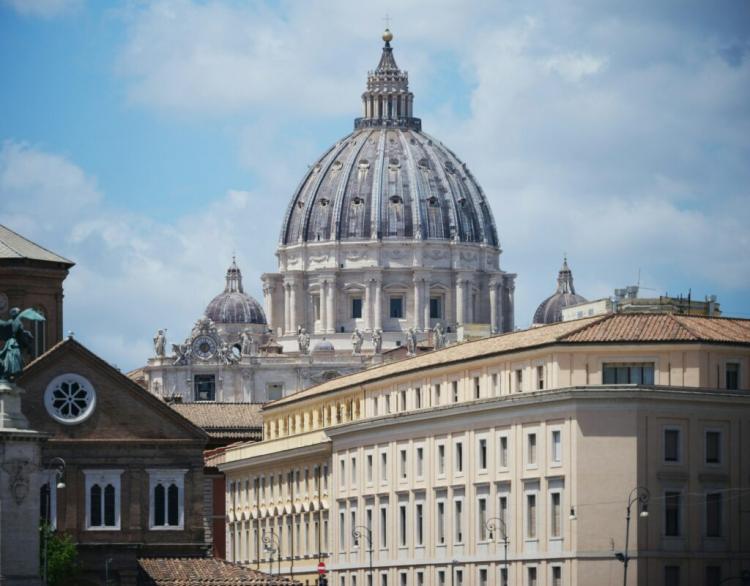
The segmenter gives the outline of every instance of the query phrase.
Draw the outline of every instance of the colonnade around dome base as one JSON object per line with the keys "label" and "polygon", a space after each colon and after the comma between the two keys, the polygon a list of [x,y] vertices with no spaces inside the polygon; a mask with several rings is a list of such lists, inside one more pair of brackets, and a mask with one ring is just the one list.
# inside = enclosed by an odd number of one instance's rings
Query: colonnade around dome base
{"label": "colonnade around dome base", "polygon": [[514,276],[498,269],[499,250],[481,243],[409,241],[380,241],[311,243],[280,247],[278,252],[280,272],[262,275],[266,310],[269,326],[281,344],[293,349],[299,329],[304,328],[313,339],[325,337],[338,349],[350,348],[349,335],[356,329],[364,333],[382,330],[384,345],[394,346],[403,343],[405,334],[411,327],[423,339],[439,322],[452,340],[461,325],[483,324],[488,334],[513,330]]}

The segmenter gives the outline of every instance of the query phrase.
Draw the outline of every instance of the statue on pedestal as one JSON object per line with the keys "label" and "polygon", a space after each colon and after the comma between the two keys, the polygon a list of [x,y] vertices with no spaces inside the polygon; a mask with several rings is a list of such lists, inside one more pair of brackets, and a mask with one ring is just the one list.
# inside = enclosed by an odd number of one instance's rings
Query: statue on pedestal
{"label": "statue on pedestal", "polygon": [[380,354],[382,351],[382,330],[376,328],[372,333],[372,340],[374,352],[376,354]]}
{"label": "statue on pedestal", "polygon": [[298,327],[298,343],[300,355],[301,354],[305,355],[309,353],[310,337],[305,328]]}
{"label": "statue on pedestal", "polygon": [[441,349],[445,347],[446,337],[442,326],[439,321],[435,326],[433,330],[433,345],[435,350]]}
{"label": "statue on pedestal", "polygon": [[360,355],[363,342],[363,336],[361,332],[356,328],[355,328],[351,336],[351,340],[353,349],[353,355]]}
{"label": "statue on pedestal", "polygon": [[23,327],[22,319],[34,321],[44,321],[45,317],[30,307],[22,311],[15,307],[9,311],[10,320],[0,320],[0,380],[13,381],[21,374],[23,367],[22,349],[31,349],[32,334]]}
{"label": "statue on pedestal", "polygon": [[407,333],[406,340],[407,350],[407,354],[411,356],[416,355],[417,347],[417,337],[415,329],[412,327],[410,327]]}
{"label": "statue on pedestal", "polygon": [[158,358],[165,358],[166,341],[165,330],[159,329],[156,335],[153,340],[155,353]]}

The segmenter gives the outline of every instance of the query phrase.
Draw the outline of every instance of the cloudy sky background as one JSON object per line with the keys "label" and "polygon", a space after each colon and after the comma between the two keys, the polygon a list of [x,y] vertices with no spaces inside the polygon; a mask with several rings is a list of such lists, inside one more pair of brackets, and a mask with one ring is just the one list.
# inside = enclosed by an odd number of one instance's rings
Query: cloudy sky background
{"label": "cloudy sky background", "polygon": [[248,2],[175,0],[113,3],[63,0],[0,0],[0,222],[78,263],[66,282],[65,328],[106,359],[126,370],[140,365],[150,354],[154,330],[167,326],[171,340],[183,339],[210,299],[221,290],[226,268],[235,250],[250,294],[261,297],[259,274],[276,269],[274,252],[285,205],[306,169],[326,147],[348,133],[359,108],[367,70],[377,65],[384,14],[391,15],[396,61],[410,73],[416,111],[427,131],[441,139],[467,162],[491,200],[504,251],[501,267],[518,273],[516,322],[527,327],[537,303],[552,292],[564,251],[568,253],[579,293],[594,299],[641,279],[645,294],[717,294],[725,313],[750,318],[750,3],[743,1],[578,2],[412,1],[362,3],[348,1]]}

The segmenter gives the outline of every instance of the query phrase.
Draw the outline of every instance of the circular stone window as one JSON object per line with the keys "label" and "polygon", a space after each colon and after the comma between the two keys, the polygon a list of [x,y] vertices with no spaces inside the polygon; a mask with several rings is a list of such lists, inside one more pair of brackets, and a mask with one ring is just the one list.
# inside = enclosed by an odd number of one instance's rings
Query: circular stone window
{"label": "circular stone window", "polygon": [[72,425],[80,423],[87,419],[93,412],[96,401],[96,396],[94,388],[88,380],[80,375],[70,373],[55,377],[48,385],[45,391],[44,398],[45,406],[50,416],[59,422]]}

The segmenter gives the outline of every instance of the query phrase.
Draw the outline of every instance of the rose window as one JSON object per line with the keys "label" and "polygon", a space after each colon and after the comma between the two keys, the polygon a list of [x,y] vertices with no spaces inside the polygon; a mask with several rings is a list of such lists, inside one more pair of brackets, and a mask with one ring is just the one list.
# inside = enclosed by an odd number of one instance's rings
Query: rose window
{"label": "rose window", "polygon": [[65,374],[57,377],[50,382],[45,392],[45,406],[50,416],[62,423],[69,424],[75,424],[84,421],[93,411],[96,397],[94,389],[90,382],[82,376],[74,374]]}

